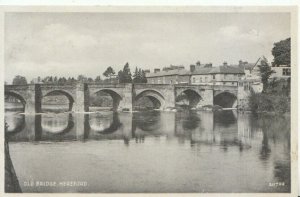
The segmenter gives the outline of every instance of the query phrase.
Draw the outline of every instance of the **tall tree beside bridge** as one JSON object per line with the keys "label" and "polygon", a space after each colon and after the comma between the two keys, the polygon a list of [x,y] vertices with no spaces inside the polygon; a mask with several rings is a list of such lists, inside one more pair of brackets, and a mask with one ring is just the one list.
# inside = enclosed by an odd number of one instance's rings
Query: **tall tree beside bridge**
{"label": "tall tree beside bridge", "polygon": [[139,69],[136,67],[133,77],[133,82],[136,83],[147,83],[147,79],[146,78],[145,73],[140,67]]}
{"label": "tall tree beside bridge", "polygon": [[82,82],[86,82],[87,81],[87,77],[83,75],[78,75],[77,80],[77,81]]}
{"label": "tall tree beside bridge", "polygon": [[102,82],[101,76],[97,76],[94,81],[97,82]]}
{"label": "tall tree beside bridge", "polygon": [[118,73],[119,84],[120,83],[132,83],[132,79],[131,72],[129,66],[129,65],[127,62],[124,66],[123,71],[120,70]]}
{"label": "tall tree beside bridge", "polygon": [[27,81],[25,77],[23,76],[18,75],[14,77],[12,84],[15,85],[26,85],[27,83]]}
{"label": "tall tree beside bridge", "polygon": [[269,82],[268,81],[270,77],[274,72],[269,65],[267,60],[264,56],[261,61],[261,63],[262,64],[258,65],[261,77],[261,80],[263,84],[263,92],[267,92],[266,91],[268,87]]}
{"label": "tall tree beside bridge", "polygon": [[273,66],[285,65],[290,66],[291,54],[290,55],[291,47],[291,40],[292,39],[288,38],[287,39],[279,41],[279,42],[274,43],[274,46],[272,50],[272,55],[274,56],[274,60],[272,63]]}
{"label": "tall tree beside bridge", "polygon": [[109,66],[103,74],[105,77],[109,78],[109,79],[111,83],[111,77],[114,76],[115,72],[113,68],[110,66]]}
{"label": "tall tree beside bridge", "polygon": [[140,83],[140,77],[138,72],[138,68],[136,66],[135,71],[133,75],[133,83]]}
{"label": "tall tree beside bridge", "polygon": [[143,69],[141,72],[141,83],[147,83],[146,73],[145,73]]}

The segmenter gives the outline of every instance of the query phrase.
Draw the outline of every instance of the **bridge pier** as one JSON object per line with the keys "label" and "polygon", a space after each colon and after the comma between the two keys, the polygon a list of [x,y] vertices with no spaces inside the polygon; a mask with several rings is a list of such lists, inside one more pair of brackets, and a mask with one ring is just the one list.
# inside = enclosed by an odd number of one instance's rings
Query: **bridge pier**
{"label": "bridge pier", "polygon": [[26,100],[24,110],[25,113],[32,114],[41,112],[41,90],[39,85],[29,85],[27,90],[26,91]]}
{"label": "bridge pier", "polygon": [[199,102],[197,106],[200,106],[198,107],[208,105],[213,105],[213,98],[214,96],[213,89],[205,89],[205,90],[201,92],[201,96],[202,98],[200,102]]}
{"label": "bridge pier", "polygon": [[78,83],[77,85],[76,83],[76,98],[74,99],[75,101],[73,105],[74,109],[73,111],[80,112],[86,112],[88,111],[89,103],[89,92],[87,84],[82,83]]}
{"label": "bridge pier", "polygon": [[133,85],[131,84],[125,84],[124,90],[123,92],[124,96],[123,97],[120,101],[118,105],[118,109],[116,110],[121,111],[132,111],[133,109]]}
{"label": "bridge pier", "polygon": [[175,97],[176,92],[175,91],[175,87],[173,86],[168,86],[164,92],[165,102],[165,104],[164,109],[169,108],[175,108],[176,101],[175,99],[176,95]]}

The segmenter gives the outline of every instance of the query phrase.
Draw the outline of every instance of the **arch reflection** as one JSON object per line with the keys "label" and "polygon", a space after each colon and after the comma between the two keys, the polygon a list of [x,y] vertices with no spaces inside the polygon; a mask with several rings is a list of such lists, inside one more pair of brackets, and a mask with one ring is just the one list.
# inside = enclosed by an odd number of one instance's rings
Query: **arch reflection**
{"label": "arch reflection", "polygon": [[41,117],[41,129],[48,134],[53,135],[63,135],[69,132],[74,127],[74,123],[73,118],[71,113],[66,114],[64,113],[62,114],[42,114]]}
{"label": "arch reflection", "polygon": [[113,112],[113,113],[108,115],[104,115],[100,113],[94,113],[89,115],[89,128],[95,131],[99,134],[111,134],[117,131],[122,125],[119,116],[117,112]]}
{"label": "arch reflection", "polygon": [[5,116],[5,120],[8,126],[8,128],[5,132],[5,135],[9,136],[14,135],[17,133],[22,132],[20,131],[24,130],[26,123],[25,119],[25,115],[23,114],[16,114],[6,113]]}
{"label": "arch reflection", "polygon": [[146,112],[133,114],[133,125],[141,130],[149,133],[150,132],[157,131],[161,132],[159,130],[161,126],[161,116],[160,112],[156,111],[148,111]]}

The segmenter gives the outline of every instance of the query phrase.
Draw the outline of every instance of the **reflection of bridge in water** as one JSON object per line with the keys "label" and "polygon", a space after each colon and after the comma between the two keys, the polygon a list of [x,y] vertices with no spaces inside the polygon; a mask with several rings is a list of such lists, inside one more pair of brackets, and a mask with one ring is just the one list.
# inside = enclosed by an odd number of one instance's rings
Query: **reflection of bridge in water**
{"label": "reflection of bridge in water", "polygon": [[250,124],[246,118],[241,121],[237,121],[237,113],[230,111],[216,113],[208,112],[204,112],[198,113],[194,111],[188,111],[177,113],[163,113],[156,111],[148,111],[150,112],[128,113],[113,113],[104,115],[100,113],[81,114],[75,113],[28,115],[19,114],[16,122],[15,120],[16,127],[12,125],[12,129],[8,133],[10,141],[59,141],[78,140],[82,141],[91,140],[123,140],[127,144],[132,140],[138,142],[142,142],[148,138],[164,137],[167,140],[178,139],[178,143],[190,142],[192,146],[202,144],[218,144],[225,149],[231,146],[238,146],[243,148],[250,147],[252,137]]}
{"label": "reflection of bridge in water", "polygon": [[69,101],[69,110],[72,111],[85,112],[89,111],[89,96],[100,92],[104,92],[108,94],[112,97],[114,111],[121,110],[125,110],[132,111],[133,107],[138,100],[145,97],[149,98],[155,107],[161,109],[171,108],[175,107],[176,100],[181,94],[185,94],[190,106],[192,107],[208,105],[219,105],[223,107],[236,107],[243,94],[239,94],[241,91],[240,87],[236,86],[223,86],[217,85],[213,86],[203,85],[183,85],[161,84],[94,84],[80,83],[72,85],[44,84],[14,85],[5,85],[5,95],[6,97],[10,96],[18,99],[23,103],[25,113],[34,113],[41,112],[42,100],[44,96],[59,95],[63,95],[67,97]]}

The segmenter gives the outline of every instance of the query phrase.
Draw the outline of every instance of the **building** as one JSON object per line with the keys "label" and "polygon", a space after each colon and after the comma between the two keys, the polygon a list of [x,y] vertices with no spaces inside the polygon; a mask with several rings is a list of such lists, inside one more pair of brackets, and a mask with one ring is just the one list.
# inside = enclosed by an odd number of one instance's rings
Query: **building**
{"label": "building", "polygon": [[255,62],[257,63],[249,63],[246,61],[244,61],[240,60],[238,65],[232,65],[232,66],[240,68],[244,70],[245,74],[244,79],[249,79],[253,80],[258,79],[260,80],[260,73],[258,65],[259,65],[261,58],[257,58],[259,59]]}
{"label": "building", "polygon": [[291,67],[286,65],[281,65],[277,66],[274,66],[270,68],[275,72],[271,75],[271,78],[282,79],[287,79],[291,77]]}
{"label": "building", "polygon": [[262,92],[263,88],[263,83],[262,85],[261,78],[259,68],[261,58],[257,58],[259,59],[254,63],[249,63],[246,61],[244,61],[240,60],[238,65],[231,65],[234,67],[243,69],[245,73],[244,77],[241,78],[239,82],[239,86],[242,86],[242,89],[247,92],[250,93],[250,89],[257,93],[258,93]]}
{"label": "building", "polygon": [[160,69],[154,69],[154,72],[152,73],[146,73],[147,83],[154,84],[189,84],[190,80],[190,73],[188,70],[184,69],[177,69],[171,70],[167,69],[167,70],[160,71]]}
{"label": "building", "polygon": [[182,65],[177,66],[175,65],[170,65],[169,67],[165,67],[161,70],[165,71],[176,70],[180,70],[184,69],[184,66]]}
{"label": "building", "polygon": [[243,69],[231,66],[228,66],[226,62],[221,66],[215,67],[202,67],[196,68],[194,69],[191,64],[191,77],[190,82],[191,84],[200,85],[224,85],[237,86],[239,81],[245,74]]}

